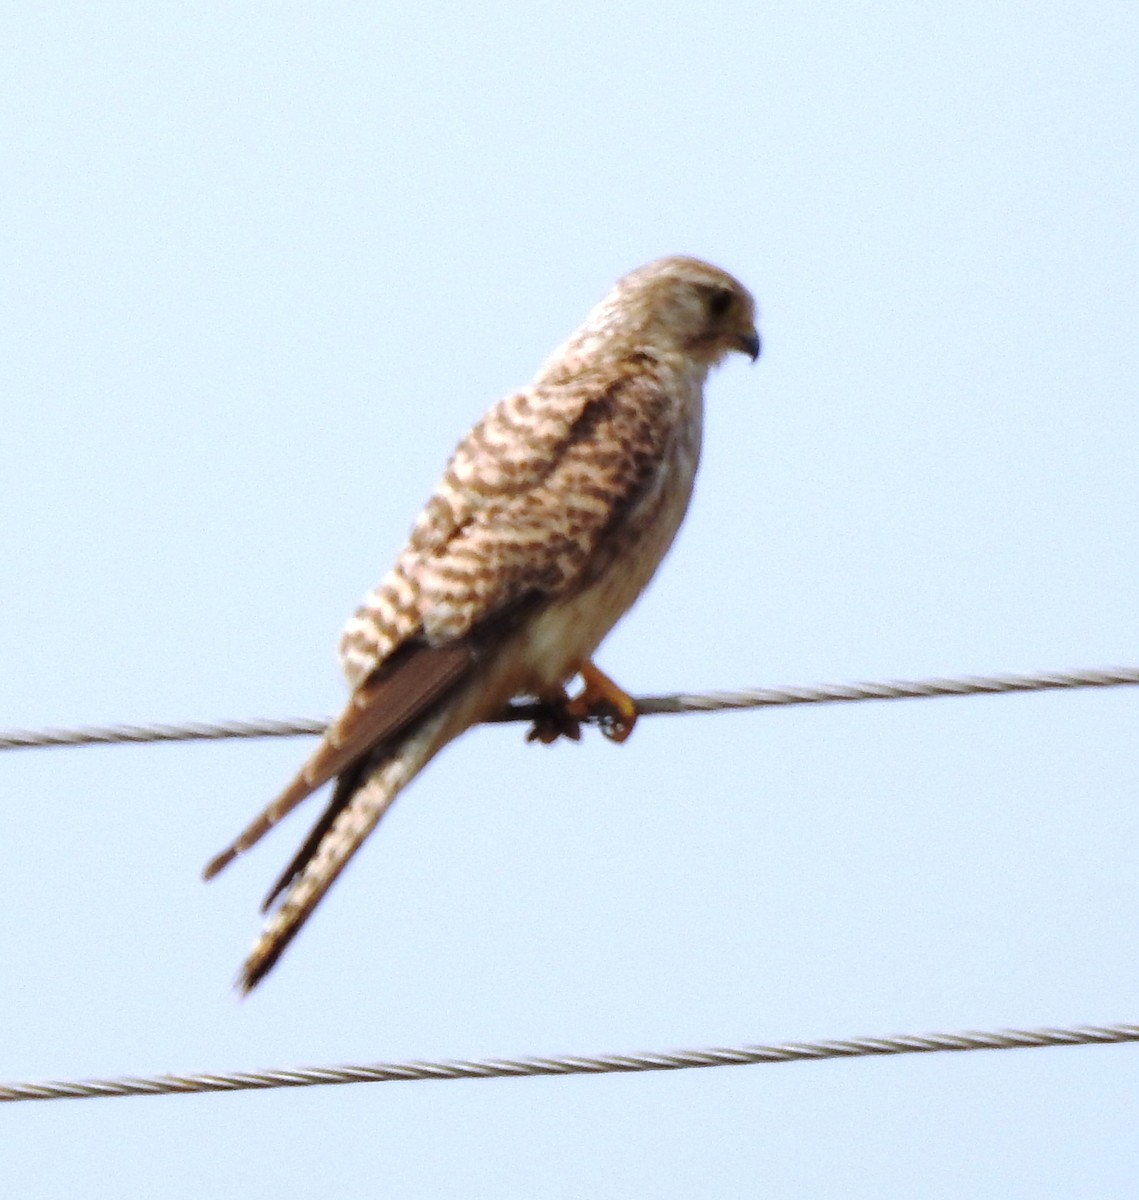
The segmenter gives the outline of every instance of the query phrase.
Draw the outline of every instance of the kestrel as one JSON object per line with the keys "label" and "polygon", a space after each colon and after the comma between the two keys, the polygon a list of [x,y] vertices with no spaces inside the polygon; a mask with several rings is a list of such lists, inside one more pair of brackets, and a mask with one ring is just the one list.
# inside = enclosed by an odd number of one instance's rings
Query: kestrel
{"label": "kestrel", "polygon": [[[328,806],[265,899],[263,912],[275,905],[242,970],[238,986],[247,993],[264,977],[400,791],[447,743],[518,696],[533,697],[544,707],[529,736],[547,743],[562,735],[577,739],[581,719],[598,716],[611,739],[623,742],[636,719],[635,703],[590,661],[602,640],[643,591],[674,539],[689,503],[701,447],[703,386],[710,369],[735,350],[756,359],[760,348],[753,297],[734,277],[698,259],[667,256],[621,278],[525,388],[497,402],[460,443],[392,568],[346,624],[338,649],[351,692],[347,705],[292,783],[203,871],[209,879],[256,842],[291,809],[330,780],[336,780]],[[564,686],[577,675],[585,686],[572,700]]]}

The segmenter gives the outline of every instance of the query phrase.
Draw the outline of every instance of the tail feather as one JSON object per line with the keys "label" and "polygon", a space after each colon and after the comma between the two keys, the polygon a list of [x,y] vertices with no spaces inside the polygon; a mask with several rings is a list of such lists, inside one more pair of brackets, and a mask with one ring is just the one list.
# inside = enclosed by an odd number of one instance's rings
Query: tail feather
{"label": "tail feather", "polygon": [[262,901],[261,910],[263,914],[269,912],[277,899],[303,870],[316,853],[325,835],[330,829],[343,809],[347,807],[374,765],[379,761],[378,755],[373,754],[360,759],[338,777],[330,798],[323,812],[294,856],[280,874]]}
{"label": "tail feather", "polygon": [[403,645],[375,674],[357,687],[341,715],[329,726],[319,745],[289,786],[268,806],[229,845],[206,864],[202,878],[211,880],[239,855],[252,847],[296,806],[330,780],[351,771],[379,745],[403,735],[472,669],[478,652],[471,639],[436,647],[419,640]]}
{"label": "tail feather", "polygon": [[368,767],[363,778],[349,776],[350,795],[344,796],[338,784],[328,809],[269,897],[270,901],[284,888],[283,899],[269,917],[240,972],[238,987],[246,995],[269,972],[368,835],[384,815],[400,791],[418,773],[440,747],[439,735],[441,720],[431,720],[392,747],[390,755]]}

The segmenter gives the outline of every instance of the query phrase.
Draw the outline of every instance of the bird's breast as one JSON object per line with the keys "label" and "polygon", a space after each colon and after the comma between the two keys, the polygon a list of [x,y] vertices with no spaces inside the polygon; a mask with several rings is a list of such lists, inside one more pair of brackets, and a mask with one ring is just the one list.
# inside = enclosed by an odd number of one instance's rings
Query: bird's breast
{"label": "bird's breast", "polygon": [[581,583],[566,590],[539,609],[519,632],[519,665],[526,680],[515,692],[540,693],[563,683],[582,661],[589,659],[607,634],[644,591],[673,542],[690,502],[700,452],[701,416],[699,406],[678,427],[667,454],[662,458],[648,486],[602,540]]}

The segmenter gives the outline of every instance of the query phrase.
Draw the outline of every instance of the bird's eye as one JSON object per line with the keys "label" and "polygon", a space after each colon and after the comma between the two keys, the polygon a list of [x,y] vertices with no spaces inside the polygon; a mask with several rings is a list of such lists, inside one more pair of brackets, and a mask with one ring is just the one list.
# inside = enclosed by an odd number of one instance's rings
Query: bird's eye
{"label": "bird's eye", "polygon": [[726,314],[731,306],[733,297],[730,290],[722,288],[715,288],[710,291],[707,302],[709,314],[714,318],[721,318]]}

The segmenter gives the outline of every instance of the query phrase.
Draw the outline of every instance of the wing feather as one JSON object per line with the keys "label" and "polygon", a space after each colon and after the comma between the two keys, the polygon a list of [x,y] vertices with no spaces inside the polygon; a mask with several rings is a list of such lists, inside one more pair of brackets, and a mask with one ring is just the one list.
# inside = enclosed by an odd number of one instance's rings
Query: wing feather
{"label": "wing feather", "polygon": [[[583,405],[544,475],[523,492],[513,492],[488,502],[449,540],[445,552],[422,564],[422,608],[426,634],[435,642],[462,636],[527,592],[555,596],[587,582],[607,567],[606,537],[653,479],[664,454],[663,443],[674,423],[663,418],[662,410],[671,407],[672,399],[645,374],[621,379]],[[479,563],[478,571],[464,569],[469,561]]]}
{"label": "wing feather", "polygon": [[607,537],[653,482],[676,423],[672,418],[676,403],[646,355],[637,365],[513,395],[494,407],[457,449],[438,489],[427,505],[396,565],[347,625],[340,651],[355,689],[345,709],[295,779],[226,849],[207,864],[205,878],[213,877],[315,790],[339,775],[330,804],[267,897],[268,906],[304,870],[364,779],[364,766],[380,745],[411,729],[472,671],[480,652],[511,613],[587,583],[605,570],[619,550]]}
{"label": "wing feather", "polygon": [[347,623],[340,645],[341,660],[352,684],[358,685],[406,640],[424,635],[434,646],[460,639],[531,592],[556,594],[577,583],[607,530],[635,498],[673,429],[678,401],[662,384],[660,366],[646,353],[629,362],[509,396],[489,411],[457,448],[437,489],[423,510],[396,565]]}

